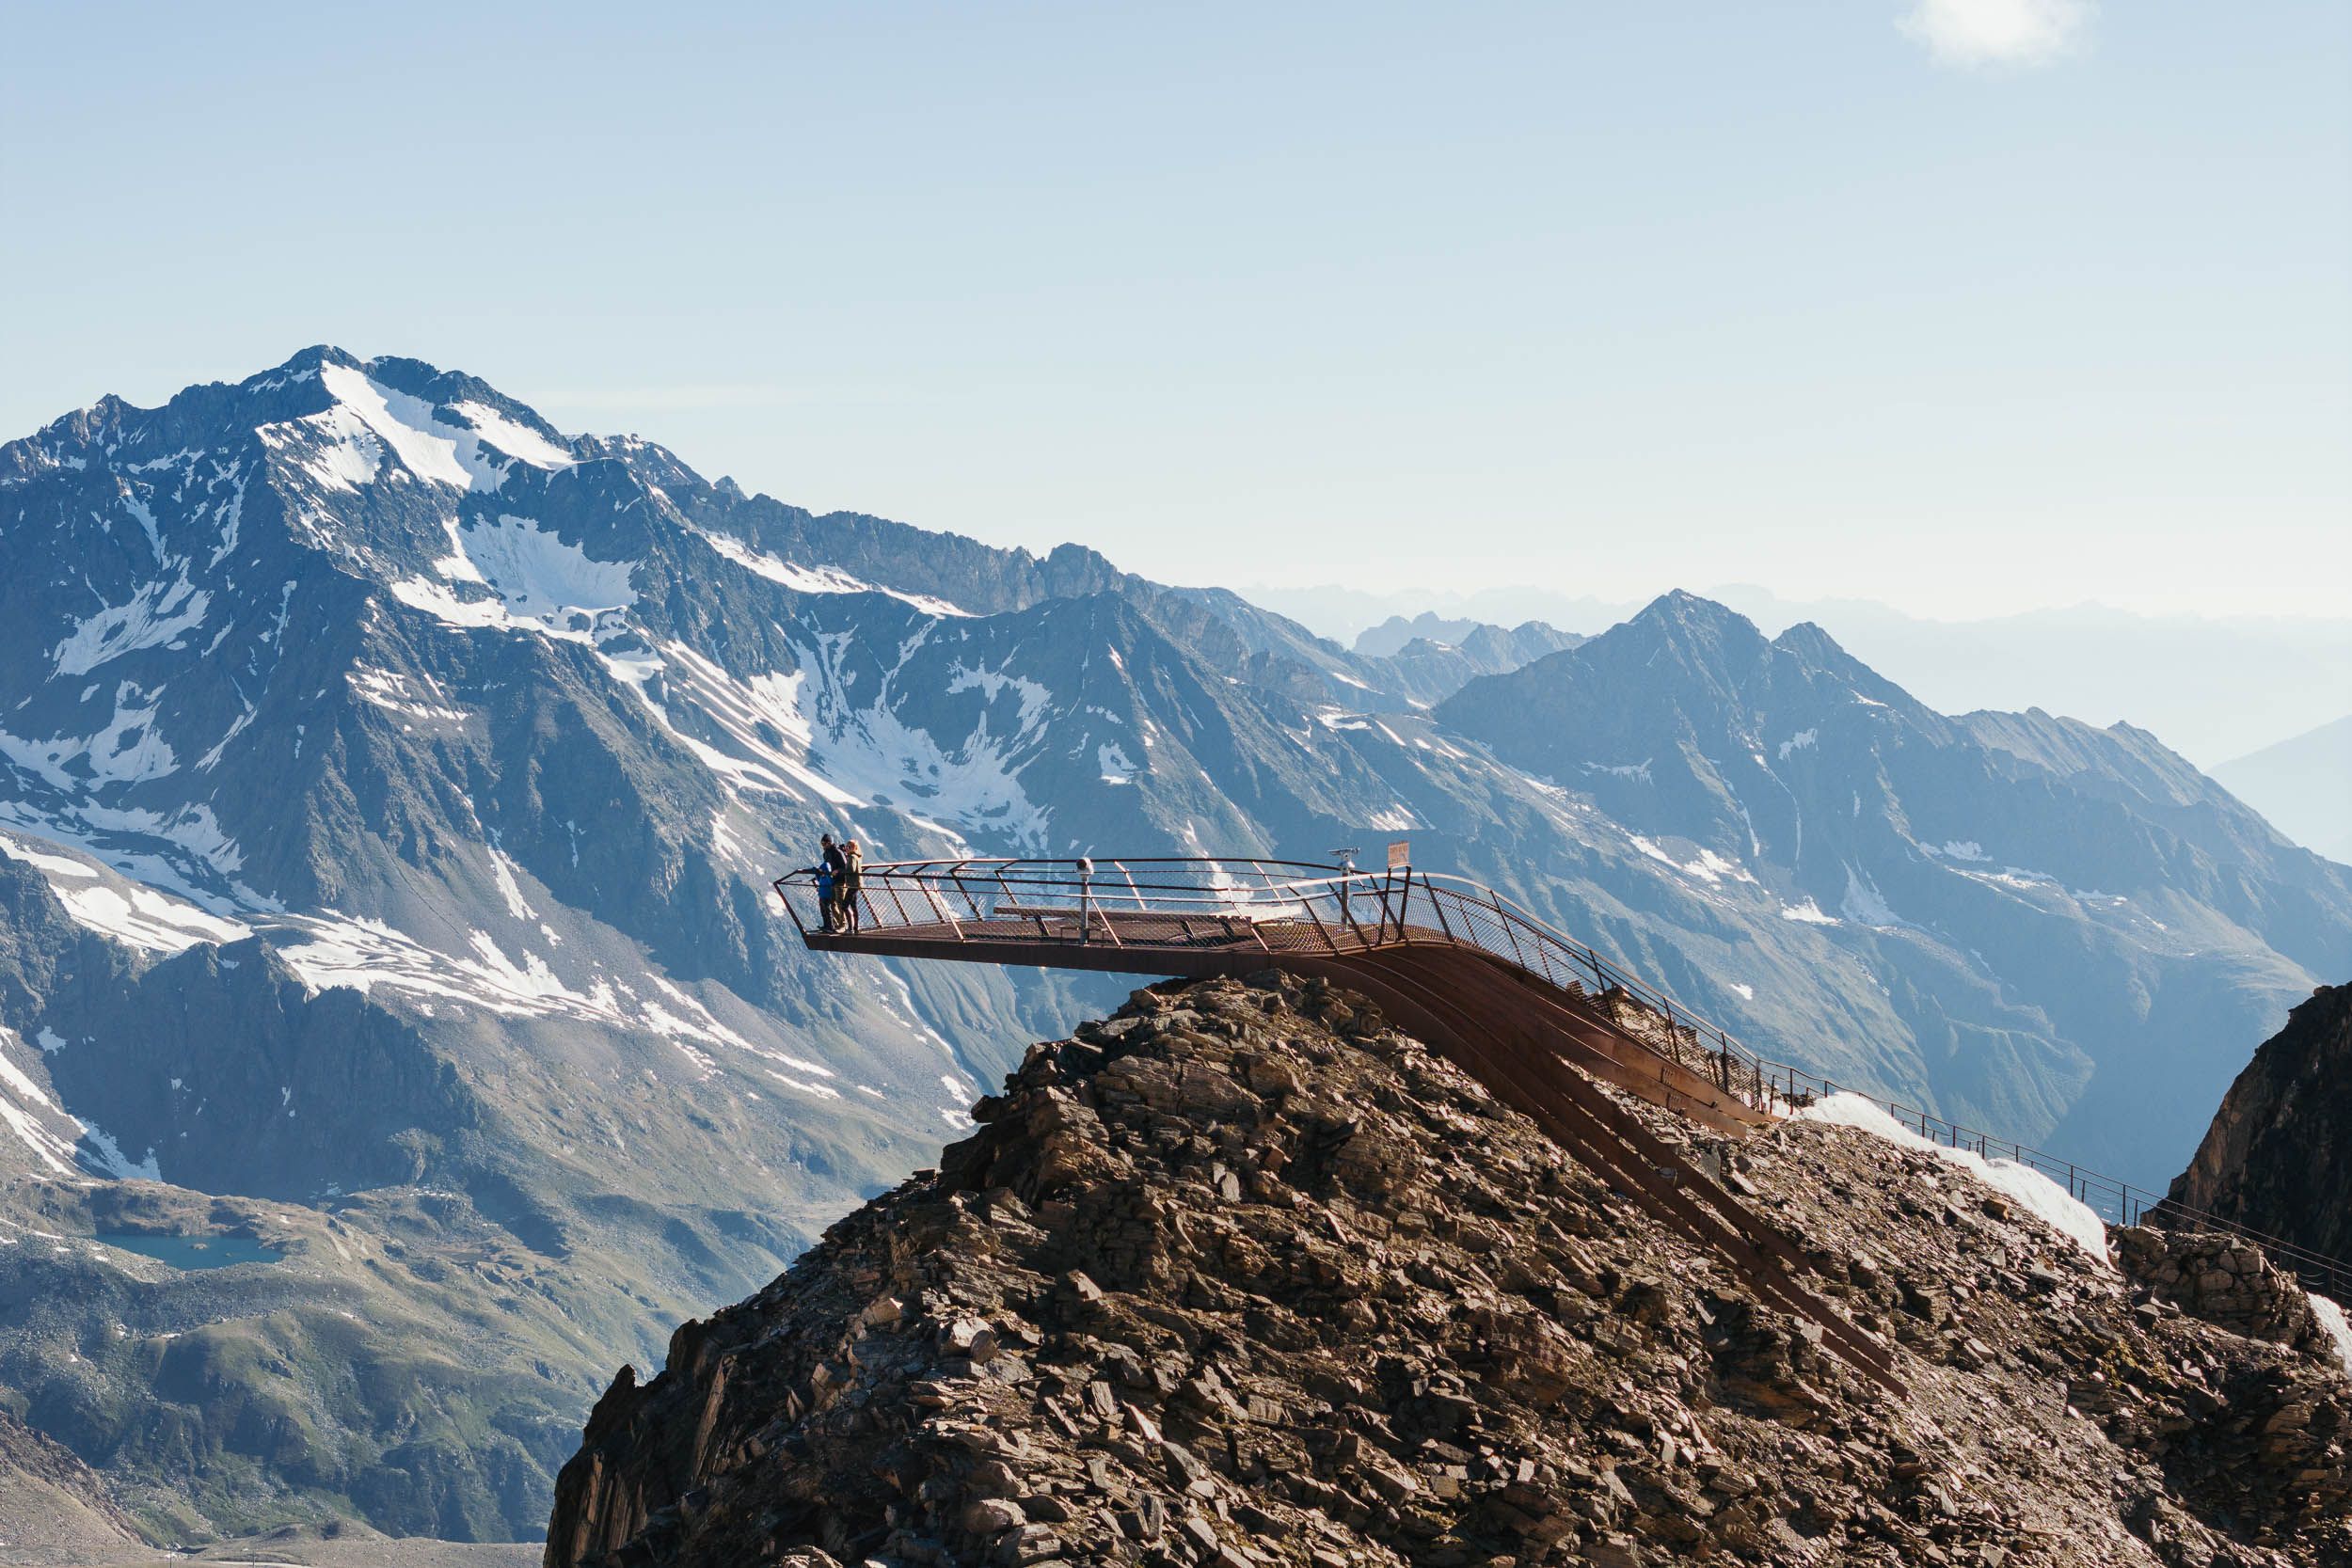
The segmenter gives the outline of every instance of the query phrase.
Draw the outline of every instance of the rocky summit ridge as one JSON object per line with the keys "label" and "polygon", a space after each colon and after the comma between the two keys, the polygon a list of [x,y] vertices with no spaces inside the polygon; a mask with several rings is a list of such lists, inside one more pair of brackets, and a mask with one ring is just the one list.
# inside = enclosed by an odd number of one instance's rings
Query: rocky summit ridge
{"label": "rocky summit ridge", "polygon": [[548,1568],[624,1564],[1194,1564],[1231,1568],[1671,1562],[2247,1565],[2345,1561],[2352,1382],[2307,1304],[2249,1254],[2227,1324],[2196,1315],[2201,1300],[2131,1271],[2180,1267],[2180,1238],[2129,1232],[2118,1266],[1938,1158],[1851,1128],[1799,1119],[1736,1144],[1637,1105],[1635,1111],[1781,1223],[1818,1265],[1841,1310],[1894,1345],[1905,1395],[1893,1397],[1822,1351],[1817,1331],[1763,1305],[1714,1258],[1666,1231],[1359,997],[1276,974],[1143,990],[1113,1018],[1034,1049],[940,1164],[839,1222],[785,1275],[740,1305],[679,1329],[651,1383],[622,1370],[559,1479]]}

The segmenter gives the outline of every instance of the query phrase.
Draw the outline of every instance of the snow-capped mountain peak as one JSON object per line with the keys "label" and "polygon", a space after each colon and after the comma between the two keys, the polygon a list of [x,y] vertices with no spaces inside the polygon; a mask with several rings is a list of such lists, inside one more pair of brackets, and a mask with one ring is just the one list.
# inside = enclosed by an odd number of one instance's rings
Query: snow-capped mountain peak
{"label": "snow-capped mountain peak", "polygon": [[569,467],[577,461],[564,443],[485,403],[466,397],[439,404],[377,379],[363,366],[332,356],[321,361],[315,372],[331,404],[326,410],[285,424],[261,426],[264,441],[295,445],[293,430],[306,427],[317,436],[319,450],[294,456],[322,484],[352,490],[389,473],[462,491],[498,493],[516,461],[548,471]]}

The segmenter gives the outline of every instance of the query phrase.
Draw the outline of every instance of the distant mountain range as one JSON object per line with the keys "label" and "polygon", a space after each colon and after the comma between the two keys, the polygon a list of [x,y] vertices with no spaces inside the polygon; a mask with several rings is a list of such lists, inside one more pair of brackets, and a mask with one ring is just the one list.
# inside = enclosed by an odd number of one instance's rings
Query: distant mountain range
{"label": "distant mountain range", "polygon": [[1851,964],[1864,977],[1827,1007],[1883,1005],[1897,1025],[1823,1014],[1774,1022],[1770,1033],[1794,1045],[1808,1032],[1860,1042],[1907,1037],[1925,1072],[1912,1091],[2144,1180],[2151,1149],[2185,1148],[2221,1089],[2212,1040],[2235,1038],[2265,1012],[2240,1007],[2266,985],[2287,990],[2352,960],[2351,872],[2287,844],[2258,816],[2144,732],[2028,713],[1939,716],[1849,656],[1816,626],[1801,624],[1769,642],[1752,624],[1713,602],[1676,594],[1583,646],[1470,685],[1436,711],[1438,721],[1529,771],[1575,783],[1599,811],[1702,882],[1750,925],[1744,941],[1763,949],[1761,913],[1828,934],[1840,958],[1796,958],[1768,966],[1776,990]]}
{"label": "distant mountain range", "polygon": [[237,384],[194,387],[157,410],[102,401],[0,451],[0,1403],[95,1465],[152,1530],[183,1535],[340,1511],[397,1532],[528,1534],[598,1380],[619,1360],[657,1361],[670,1323],[761,1285],[837,1214],[930,1160],[1025,1042],[1104,1007],[1120,985],[1047,974],[810,958],[774,916],[768,879],[812,859],[818,832],[854,834],[870,856],[1229,853],[1307,858],[1406,837],[1418,864],[1486,879],[1714,1016],[1759,1049],[2155,1182],[2180,1167],[2228,1080],[2314,979],[2352,970],[2352,873],[2294,847],[2147,733],[2026,714],[1938,715],[1806,626],[1770,641],[1725,606],[1673,594],[1587,641],[1548,626],[1415,628],[1392,648],[1346,649],[1229,592],[1151,583],[1074,545],[1039,557],[855,514],[816,515],[704,478],[658,445],[564,433],[465,374],[320,347]]}
{"label": "distant mountain range", "polygon": [[[1772,633],[1808,620],[1826,628],[1850,651],[1940,711],[2037,705],[2102,724],[2127,719],[2208,768],[2338,718],[2352,705],[2352,616],[2334,620],[2138,615],[2093,604],[1975,620],[1930,621],[1864,599],[1790,600],[1756,586],[1734,584],[1706,591]],[[1574,595],[1530,584],[1454,596],[1422,592],[1375,594],[1342,589],[1249,589],[1248,597],[1329,636],[1352,641],[1380,623],[1420,614],[1458,624],[1515,623],[1534,617],[1574,632],[1596,633],[1637,611],[1643,603]]]}

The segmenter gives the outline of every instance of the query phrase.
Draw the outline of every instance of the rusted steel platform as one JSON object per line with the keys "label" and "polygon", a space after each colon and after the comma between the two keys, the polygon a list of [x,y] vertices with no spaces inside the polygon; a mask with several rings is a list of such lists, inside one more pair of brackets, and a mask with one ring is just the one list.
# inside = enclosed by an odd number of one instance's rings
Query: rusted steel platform
{"label": "rusted steel platform", "polygon": [[1275,964],[1375,990],[1407,970],[1428,979],[1437,963],[1458,1008],[1486,1023],[1565,1035],[1564,1053],[1590,1072],[1728,1132],[1767,1123],[1781,1098],[1771,1069],[1723,1034],[1588,949],[1472,882],[1405,869],[1375,874],[1281,862],[1187,859],[1102,862],[965,860],[878,864],[864,870],[853,915],[831,921],[818,908],[811,876],[799,872],[774,884],[786,910],[810,948],[915,958],[1195,976],[1244,974]]}
{"label": "rusted steel platform", "polygon": [[[1550,1046],[1589,1072],[1718,1131],[1738,1135],[1770,1121],[1770,1088],[1763,1077],[1706,1051],[1645,1005],[1589,990],[1575,979],[1552,988],[1479,948],[1433,928],[1412,927],[1404,937],[1327,943],[1311,922],[1274,920],[1235,922],[1236,930],[1213,916],[1109,911],[1091,914],[1083,938],[1075,915],[1058,912],[960,922],[868,923],[853,933],[803,929],[806,945],[819,951],[1197,977],[1242,975],[1277,966],[1372,994],[1402,1021],[1411,1009],[1392,993],[1412,975],[1452,998],[1450,1009],[1489,1030],[1507,1029]],[[1435,1043],[1440,1025],[1423,1016],[1413,1030]]]}

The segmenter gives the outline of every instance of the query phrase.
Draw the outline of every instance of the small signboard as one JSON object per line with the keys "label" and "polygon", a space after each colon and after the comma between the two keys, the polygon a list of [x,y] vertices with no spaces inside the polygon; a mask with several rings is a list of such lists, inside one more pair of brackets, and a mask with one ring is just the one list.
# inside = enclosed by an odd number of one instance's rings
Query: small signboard
{"label": "small signboard", "polygon": [[1395,840],[1388,844],[1387,863],[1390,869],[1402,869],[1410,865],[1409,840]]}

